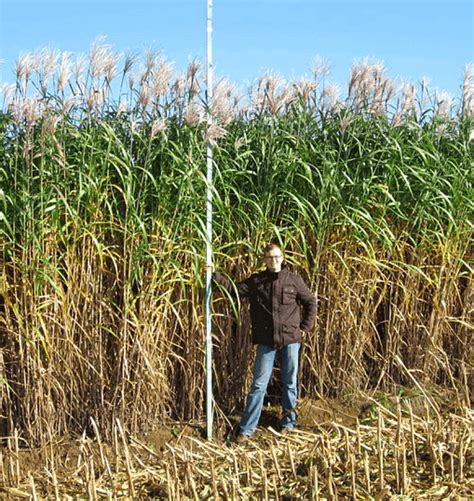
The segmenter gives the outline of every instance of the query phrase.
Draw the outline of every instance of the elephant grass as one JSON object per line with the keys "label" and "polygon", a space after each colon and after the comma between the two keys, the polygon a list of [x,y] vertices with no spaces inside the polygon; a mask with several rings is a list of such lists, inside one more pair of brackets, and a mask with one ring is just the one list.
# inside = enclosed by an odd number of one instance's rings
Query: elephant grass
{"label": "elephant grass", "polygon": [[[71,75],[68,86],[59,86],[59,76],[36,80],[21,70],[17,87],[0,117],[0,335],[1,435],[8,436],[17,428],[29,444],[41,444],[53,437],[89,429],[91,417],[106,439],[117,419],[132,433],[166,418],[200,419],[204,411],[204,334],[202,269],[205,255],[205,133],[199,67],[194,64],[185,76],[172,76],[163,61],[148,53],[142,75],[125,88],[131,61],[124,62],[121,101],[113,101],[113,86],[97,61],[110,53],[91,51],[89,68],[83,77]],[[347,98],[331,103],[319,85],[283,85],[267,75],[239,102],[230,90],[220,93],[229,101],[214,109],[216,119],[213,245],[216,268],[238,280],[259,267],[260,248],[272,238],[284,245],[288,265],[302,273],[319,299],[316,326],[305,340],[301,366],[301,395],[339,396],[350,390],[392,390],[401,384],[442,385],[454,389],[459,408],[467,406],[473,377],[471,336],[473,295],[472,276],[472,97],[465,88],[460,108],[447,111],[436,99],[426,104],[423,98],[409,106],[407,93],[385,94],[379,67],[376,80],[352,80]],[[219,420],[242,405],[251,372],[248,311],[217,292],[214,301],[214,396]]]}

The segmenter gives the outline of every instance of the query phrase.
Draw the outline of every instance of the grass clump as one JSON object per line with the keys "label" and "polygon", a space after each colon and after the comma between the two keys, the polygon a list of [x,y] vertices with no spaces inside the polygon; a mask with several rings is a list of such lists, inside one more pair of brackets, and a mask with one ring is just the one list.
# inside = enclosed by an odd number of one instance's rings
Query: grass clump
{"label": "grass clump", "polygon": [[[16,85],[3,89],[4,102],[0,119],[0,415],[0,435],[11,436],[16,428],[29,445],[41,444],[53,437],[90,428],[90,417],[108,440],[117,418],[132,434],[166,417],[188,420],[203,417],[204,382],[202,267],[205,243],[205,130],[202,80],[199,65],[194,61],[183,75],[177,74],[162,56],[149,52],[141,63],[127,57],[122,63],[109,46],[94,43],[86,65],[65,54],[57,68],[39,65],[37,54],[18,59]],[[215,127],[209,132],[215,144],[214,253],[216,267],[238,280],[257,267],[261,246],[273,237],[285,247],[288,264],[301,272],[318,297],[318,320],[302,351],[301,395],[337,397],[351,390],[393,390],[399,385],[411,385],[421,392],[432,383],[452,388],[459,407],[468,405],[472,383],[472,212],[472,76],[468,67],[461,97],[447,108],[446,101],[423,86],[397,89],[380,65],[363,62],[353,68],[346,98],[338,98],[333,87],[316,73],[311,80],[284,83],[271,74],[257,80],[247,95],[240,95],[227,81],[218,82],[213,109]],[[247,312],[217,296],[214,302],[214,390],[218,421],[241,406],[250,374],[248,363],[251,352]]]}

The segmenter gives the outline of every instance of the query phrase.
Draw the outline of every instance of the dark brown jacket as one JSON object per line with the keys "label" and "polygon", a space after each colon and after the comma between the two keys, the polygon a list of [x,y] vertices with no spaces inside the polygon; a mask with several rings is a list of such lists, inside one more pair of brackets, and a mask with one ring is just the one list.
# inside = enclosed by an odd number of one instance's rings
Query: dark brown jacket
{"label": "dark brown jacket", "polygon": [[[296,342],[301,342],[301,331],[309,331],[313,326],[316,313],[316,301],[315,297],[308,288],[301,277],[283,268],[280,272],[276,273],[266,270],[252,275],[243,281],[237,284],[237,290],[240,298],[249,300],[252,329],[252,336],[254,344],[262,344],[279,347]],[[225,287],[231,294],[233,290],[231,282],[218,273],[213,273],[213,281]]]}

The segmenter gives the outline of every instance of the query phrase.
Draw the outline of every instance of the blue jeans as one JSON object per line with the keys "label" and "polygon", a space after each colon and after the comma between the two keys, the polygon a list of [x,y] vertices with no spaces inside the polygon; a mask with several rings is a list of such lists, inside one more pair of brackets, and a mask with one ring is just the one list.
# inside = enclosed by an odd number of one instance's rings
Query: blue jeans
{"label": "blue jeans", "polygon": [[250,391],[248,395],[245,409],[239,425],[241,434],[247,435],[251,435],[255,432],[262,410],[264,398],[269,380],[273,369],[275,358],[278,352],[280,353],[280,368],[282,388],[282,400],[283,416],[280,422],[281,428],[293,428],[296,423],[296,414],[295,410],[297,397],[298,354],[301,343],[293,343],[280,348],[272,347],[260,344],[257,348],[253,380]]}

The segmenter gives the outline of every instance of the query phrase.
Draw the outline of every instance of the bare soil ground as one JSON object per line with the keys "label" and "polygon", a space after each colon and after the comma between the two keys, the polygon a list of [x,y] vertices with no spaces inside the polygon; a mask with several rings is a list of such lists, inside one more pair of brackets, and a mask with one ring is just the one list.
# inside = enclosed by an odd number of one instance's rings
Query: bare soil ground
{"label": "bare soil ground", "polygon": [[217,423],[214,440],[206,441],[204,423],[170,423],[156,427],[140,436],[132,436],[118,428],[110,442],[84,436],[58,440],[40,449],[21,449],[21,442],[11,439],[0,451],[0,499],[322,499],[474,499],[474,458],[472,450],[473,415],[469,408],[457,409],[451,392],[435,389],[428,397],[416,390],[402,389],[396,396],[383,394],[349,396],[344,399],[302,399],[298,407],[299,425],[297,430],[283,437],[278,431],[279,405],[269,405],[264,408],[257,434],[242,447],[231,442],[240,416],[234,415]]}

